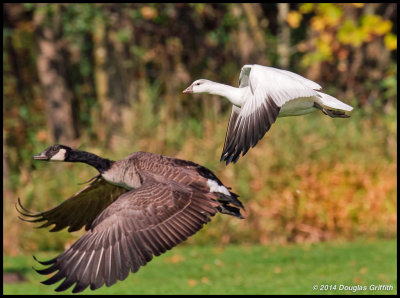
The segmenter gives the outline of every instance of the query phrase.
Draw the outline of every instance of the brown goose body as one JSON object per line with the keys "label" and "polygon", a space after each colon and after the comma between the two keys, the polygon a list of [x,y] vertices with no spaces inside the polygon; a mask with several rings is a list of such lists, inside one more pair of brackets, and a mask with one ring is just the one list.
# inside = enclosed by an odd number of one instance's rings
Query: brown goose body
{"label": "brown goose body", "polygon": [[62,291],[74,285],[73,292],[80,292],[89,286],[93,291],[105,284],[109,286],[127,277],[130,271],[135,272],[153,258],[176,246],[198,231],[218,212],[241,218],[240,210],[243,206],[234,193],[230,192],[210,170],[192,162],[145,152],[136,152],[119,161],[112,161],[100,158],[90,153],[74,150],[62,145],[54,145],[35,157],[35,159],[77,162],[85,162],[97,168],[100,172],[86,187],[53,209],[43,212],[34,213],[27,210],[18,202],[24,220],[34,222],[45,222],[40,227],[54,225],[52,232],[68,227],[68,231],[76,231],[85,226],[87,232],[68,249],[54,259],[40,263],[50,267],[37,271],[42,274],[56,273],[43,283],[49,285],[65,279],[55,290]]}

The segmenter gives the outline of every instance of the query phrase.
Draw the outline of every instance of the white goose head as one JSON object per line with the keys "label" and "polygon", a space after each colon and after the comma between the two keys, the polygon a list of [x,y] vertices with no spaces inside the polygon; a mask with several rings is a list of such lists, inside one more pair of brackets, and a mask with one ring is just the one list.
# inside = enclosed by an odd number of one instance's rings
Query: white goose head
{"label": "white goose head", "polygon": [[215,83],[209,80],[205,79],[199,79],[195,81],[190,85],[190,86],[183,91],[183,93],[210,93],[214,88]]}

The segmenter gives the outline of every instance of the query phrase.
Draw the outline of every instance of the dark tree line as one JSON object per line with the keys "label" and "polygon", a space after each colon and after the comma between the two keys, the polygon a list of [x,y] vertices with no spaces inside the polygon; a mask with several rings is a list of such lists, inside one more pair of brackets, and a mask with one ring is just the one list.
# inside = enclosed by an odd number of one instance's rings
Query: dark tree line
{"label": "dark tree line", "polygon": [[[367,4],[363,5],[339,4],[211,4],[19,4],[4,3],[3,8],[4,56],[4,111],[6,118],[12,119],[15,111],[21,121],[10,124],[6,142],[13,146],[23,143],[31,123],[27,123],[26,113],[35,114],[38,110],[46,116],[36,121],[45,121],[53,142],[74,142],[84,131],[108,144],[121,123],[123,112],[133,102],[143,102],[150,99],[144,90],[152,90],[154,114],[165,108],[162,118],[177,119],[183,115],[200,119],[207,113],[207,104],[194,102],[180,94],[182,89],[195,78],[203,77],[235,84],[242,64],[256,63],[291,69],[336,90],[337,95],[361,106],[370,105],[383,106],[395,103],[396,48],[388,49],[391,35],[397,34],[397,4]],[[222,102],[213,101],[213,109],[218,113],[225,112],[229,107]],[[96,123],[107,123],[99,134],[94,127]],[[357,32],[364,34],[359,45],[351,43],[358,38]],[[369,17],[375,23],[369,27],[363,21]],[[341,36],[351,36],[348,41]],[[373,28],[383,28],[381,32]]]}

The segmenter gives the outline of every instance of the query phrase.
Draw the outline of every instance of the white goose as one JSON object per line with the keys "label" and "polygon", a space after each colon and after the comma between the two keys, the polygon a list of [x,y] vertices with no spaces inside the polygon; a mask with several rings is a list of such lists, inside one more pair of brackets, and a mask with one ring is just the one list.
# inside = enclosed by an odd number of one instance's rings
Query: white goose
{"label": "white goose", "polygon": [[303,115],[318,110],[331,117],[348,118],[354,108],[327,94],[317,91],[321,89],[320,85],[299,75],[289,71],[253,64],[255,65],[244,65],[241,70],[239,81],[239,88],[234,87],[204,79],[195,80],[183,93],[207,93],[226,97],[233,105],[225,140],[221,161],[232,162],[236,163],[242,152],[242,157],[246,154],[250,147],[254,147],[270,128],[278,117]]}

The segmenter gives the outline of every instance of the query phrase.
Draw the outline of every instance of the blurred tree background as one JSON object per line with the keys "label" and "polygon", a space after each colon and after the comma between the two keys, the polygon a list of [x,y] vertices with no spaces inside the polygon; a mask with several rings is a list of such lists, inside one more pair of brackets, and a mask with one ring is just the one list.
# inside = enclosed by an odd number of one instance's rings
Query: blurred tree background
{"label": "blurred tree background", "polygon": [[[58,204],[80,189],[79,184],[94,176],[96,172],[85,165],[34,162],[31,157],[53,143],[60,143],[91,152],[116,160],[136,151],[147,151],[191,160],[208,167],[240,196],[246,208],[245,221],[218,216],[196,236],[196,244],[211,241],[222,243],[270,243],[311,242],[362,237],[395,237],[397,222],[397,3],[313,4],[239,4],[16,4],[4,3],[3,9],[3,248],[5,253],[12,255],[40,250],[61,249],[79,236],[38,230],[18,220],[14,205],[19,196],[28,210],[43,211]],[[205,95],[189,96],[181,93],[194,79],[205,78],[236,86],[242,65],[254,63],[287,69],[320,83],[326,92],[355,107],[352,117],[348,119],[331,119],[319,113],[304,116],[279,119],[260,143],[235,165],[226,166],[219,162],[231,107],[228,101]]]}

